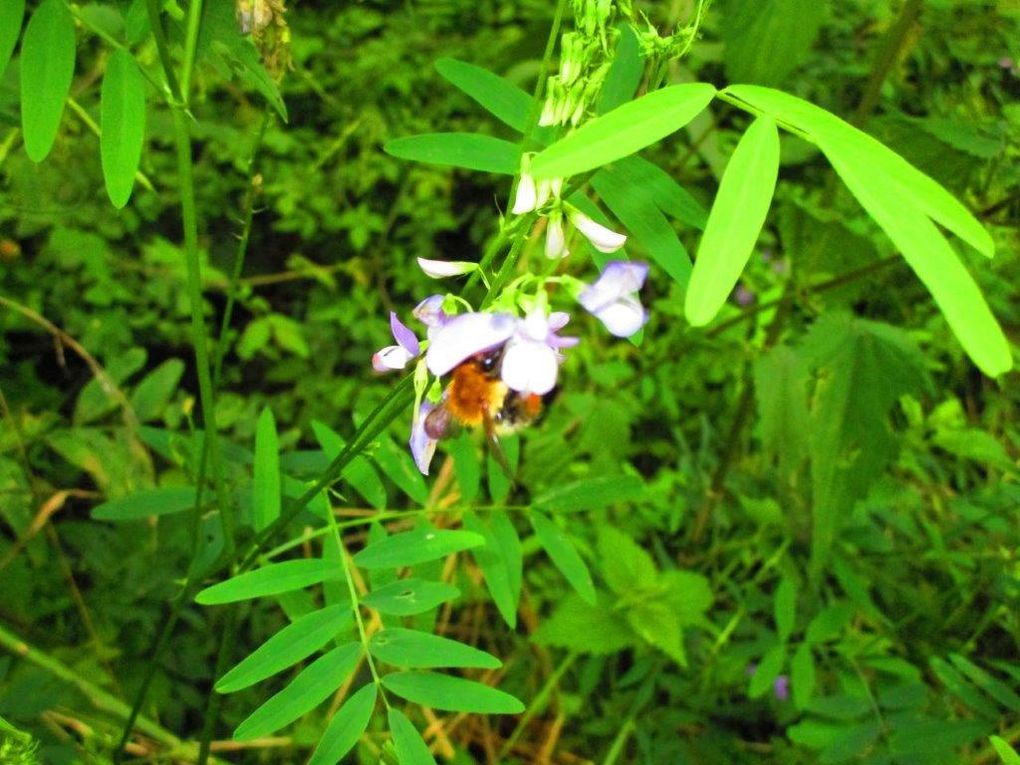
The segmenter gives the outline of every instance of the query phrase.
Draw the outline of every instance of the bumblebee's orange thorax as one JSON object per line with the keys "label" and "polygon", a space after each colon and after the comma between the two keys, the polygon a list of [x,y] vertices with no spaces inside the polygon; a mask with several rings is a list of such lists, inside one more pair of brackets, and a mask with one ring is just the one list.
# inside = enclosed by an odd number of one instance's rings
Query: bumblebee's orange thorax
{"label": "bumblebee's orange thorax", "polygon": [[445,405],[452,416],[461,423],[470,426],[481,425],[487,417],[491,419],[502,408],[507,392],[505,384],[496,376],[481,369],[477,361],[471,360],[460,365],[453,370],[451,382],[448,387]]}

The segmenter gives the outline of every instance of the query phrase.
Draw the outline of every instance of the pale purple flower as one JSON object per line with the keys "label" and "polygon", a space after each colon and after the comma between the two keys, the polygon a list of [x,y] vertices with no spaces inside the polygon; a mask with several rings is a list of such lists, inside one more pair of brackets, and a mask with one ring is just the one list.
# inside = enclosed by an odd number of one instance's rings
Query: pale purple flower
{"label": "pale purple flower", "polygon": [[425,426],[429,415],[436,407],[427,401],[423,401],[420,406],[413,420],[409,442],[409,447],[416,465],[422,474],[428,475],[429,467],[437,445],[437,439],[430,436]]}
{"label": "pale purple flower", "polygon": [[510,313],[489,313],[469,312],[449,319],[433,333],[430,333],[430,345],[426,353],[426,363],[430,372],[437,377],[447,374],[460,364],[476,354],[496,348],[502,345],[514,335],[519,320]]}
{"label": "pale purple flower", "polygon": [[573,208],[568,208],[568,214],[573,225],[587,238],[594,248],[604,253],[613,253],[620,249],[626,242],[627,236],[614,231],[600,224],[580,211]]}
{"label": "pale purple flower", "polygon": [[401,370],[420,353],[420,344],[415,334],[400,321],[395,313],[390,312],[390,323],[392,334],[397,344],[384,347],[374,354],[372,358],[372,364],[375,371],[384,372]]}
{"label": "pale purple flower", "polygon": [[417,260],[419,266],[425,274],[432,278],[438,279],[464,275],[475,271],[478,267],[476,263],[463,261],[443,261],[418,257]]}
{"label": "pale purple flower", "polygon": [[435,331],[448,322],[450,318],[443,309],[445,299],[443,295],[433,295],[419,302],[412,313],[421,323],[427,327],[428,337],[431,338]]}
{"label": "pale purple flower", "polygon": [[582,306],[602,322],[611,334],[620,337],[628,337],[639,331],[649,317],[637,297],[647,275],[648,267],[645,263],[621,261],[612,261],[607,264],[598,280],[580,293],[578,299]]}
{"label": "pale purple flower", "polygon": [[740,283],[734,290],[734,298],[738,305],[746,307],[752,304],[756,298],[755,293],[744,285]]}
{"label": "pale purple flower", "polygon": [[780,674],[782,675],[777,676],[773,684],[774,695],[776,699],[784,701],[788,699],[790,691],[789,682],[789,676]]}
{"label": "pale purple flower", "polygon": [[555,387],[562,355],[558,350],[578,344],[578,339],[573,337],[560,337],[556,334],[569,320],[568,314],[556,311],[547,317],[542,309],[531,311],[524,320],[520,321],[516,332],[506,344],[501,365],[501,379],[510,389],[527,394],[545,395]]}

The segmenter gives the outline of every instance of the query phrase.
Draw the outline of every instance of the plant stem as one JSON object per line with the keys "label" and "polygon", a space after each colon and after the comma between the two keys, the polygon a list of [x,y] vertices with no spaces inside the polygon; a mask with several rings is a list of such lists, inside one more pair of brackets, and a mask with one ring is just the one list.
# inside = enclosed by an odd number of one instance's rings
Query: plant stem
{"label": "plant stem", "polygon": [[188,6],[187,27],[184,48],[184,55],[181,72],[181,93],[183,97],[185,108],[190,105],[191,80],[196,56],[197,42],[201,23],[203,4],[202,0],[190,0]]}
{"label": "plant stem", "polygon": [[530,721],[545,707],[549,697],[558,685],[563,676],[571,667],[580,655],[571,651],[563,660],[549,677],[533,700],[532,700],[511,734],[502,745],[497,755],[499,761],[505,760]]}
{"label": "plant stem", "polygon": [[[214,681],[225,673],[231,660],[232,650],[237,637],[239,625],[239,609],[238,604],[234,603],[228,606],[226,620],[215,667]],[[216,692],[214,688],[210,688],[203,720],[198,757],[196,761],[197,765],[205,765],[208,761],[212,737],[222,702],[222,694]]]}

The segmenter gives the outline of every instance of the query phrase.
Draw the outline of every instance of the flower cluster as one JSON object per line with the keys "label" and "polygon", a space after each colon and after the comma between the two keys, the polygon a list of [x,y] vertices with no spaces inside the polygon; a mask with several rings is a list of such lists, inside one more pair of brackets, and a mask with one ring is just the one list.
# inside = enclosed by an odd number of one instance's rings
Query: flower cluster
{"label": "flower cluster", "polygon": [[[568,312],[548,310],[544,292],[522,302],[531,306],[521,317],[509,310],[450,312],[458,303],[439,294],[425,298],[412,313],[427,330],[423,341],[392,312],[389,317],[394,343],[373,354],[372,365],[379,372],[402,370],[415,361],[418,398],[409,444],[417,466],[426,475],[438,440],[446,429],[439,416],[449,408],[455,418],[467,419],[459,413],[465,404],[448,401],[452,385],[445,390],[436,384],[426,396],[428,374],[439,380],[475,359],[498,359],[482,378],[496,392],[477,402],[486,415],[497,416],[508,401],[525,402],[550,393],[556,385],[560,366],[565,359],[563,351],[578,344],[578,338],[558,334],[571,321]],[[601,321],[612,334],[622,337],[633,335],[645,324],[648,315],[636,296],[645,281],[647,265],[614,260],[608,264],[595,284],[587,285],[565,276],[558,279],[572,287],[579,304]],[[423,261],[422,268],[431,275],[445,270],[435,261]]]}

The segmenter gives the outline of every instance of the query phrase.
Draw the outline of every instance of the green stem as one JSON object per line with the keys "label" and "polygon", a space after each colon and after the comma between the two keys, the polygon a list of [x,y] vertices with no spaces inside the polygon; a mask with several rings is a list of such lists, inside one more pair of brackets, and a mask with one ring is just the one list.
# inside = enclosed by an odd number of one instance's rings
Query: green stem
{"label": "green stem", "polygon": [[[217,658],[214,679],[221,677],[226,671],[231,661],[232,652],[237,637],[239,625],[239,604],[228,604],[226,621]],[[211,688],[209,694],[203,718],[203,726],[200,739],[199,753],[196,761],[197,765],[204,765],[208,762],[212,737],[222,703],[222,695]]]}
{"label": "green stem", "polygon": [[564,659],[543,685],[538,694],[532,700],[511,734],[506,740],[498,752],[497,759],[501,761],[505,760],[530,721],[537,714],[544,709],[550,696],[559,683],[563,676],[567,672],[577,659],[579,655],[575,653],[568,653]]}
{"label": "green stem", "polygon": [[201,22],[203,4],[202,0],[190,0],[188,8],[187,27],[184,49],[184,55],[181,72],[181,91],[185,106],[190,104],[191,83],[197,48],[197,43]]}
{"label": "green stem", "polygon": [[146,0],[149,19],[161,64],[173,102],[179,105],[182,101],[181,91],[175,73],[164,28],[162,24],[159,0]]}

